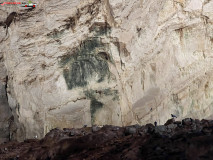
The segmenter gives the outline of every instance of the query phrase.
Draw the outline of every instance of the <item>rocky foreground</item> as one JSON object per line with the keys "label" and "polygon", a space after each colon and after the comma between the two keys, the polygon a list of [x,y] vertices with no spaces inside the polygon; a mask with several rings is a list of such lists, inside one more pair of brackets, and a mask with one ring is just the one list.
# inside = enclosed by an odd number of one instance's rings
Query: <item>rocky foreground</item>
{"label": "rocky foreground", "polygon": [[135,125],[126,127],[106,126],[100,127],[96,126],[90,127],[86,127],[79,129],[62,129],[64,130],[55,129],[51,130],[42,140],[34,139],[30,139],[20,143],[18,142],[11,142],[0,145],[0,159],[25,160],[48,160],[52,159],[57,160],[73,159],[77,160],[108,159],[114,160],[123,159],[144,159],[146,160],[167,159],[171,160],[176,159],[188,159],[192,160],[205,159],[213,159],[213,120],[201,120],[187,118],[181,121],[176,121],[173,119],[168,120],[165,125],[155,126],[152,124],[148,124],[144,126]]}

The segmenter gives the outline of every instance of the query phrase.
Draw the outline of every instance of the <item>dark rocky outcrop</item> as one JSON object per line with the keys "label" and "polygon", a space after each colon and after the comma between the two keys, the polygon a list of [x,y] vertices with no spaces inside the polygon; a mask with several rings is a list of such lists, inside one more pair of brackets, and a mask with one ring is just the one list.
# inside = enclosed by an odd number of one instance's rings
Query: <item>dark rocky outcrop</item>
{"label": "dark rocky outcrop", "polygon": [[133,160],[140,159],[144,160],[169,159],[213,159],[213,134],[212,130],[213,126],[213,121],[205,120],[200,121],[191,119],[184,119],[182,122],[168,121],[173,122],[167,125],[157,126],[150,124],[143,126],[136,125],[127,127],[105,126],[101,127],[97,126],[89,127],[84,127],[80,129],[69,129],[67,128],[62,130],[56,129],[51,130],[42,140],[32,139],[26,140],[22,143],[14,142],[5,143],[0,146],[0,159],[19,159],[23,160],[25,159],[30,160],[39,159],[48,160],[52,159],[56,160],[75,159],[85,159],[89,160],[94,159],[110,159],[114,160],[123,159],[129,159]]}

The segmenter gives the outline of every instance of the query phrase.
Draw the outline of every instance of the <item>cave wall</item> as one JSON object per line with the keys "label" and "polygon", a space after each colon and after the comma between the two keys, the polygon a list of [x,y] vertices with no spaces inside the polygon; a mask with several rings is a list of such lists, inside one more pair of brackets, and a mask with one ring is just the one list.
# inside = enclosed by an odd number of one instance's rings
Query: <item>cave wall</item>
{"label": "cave wall", "polygon": [[1,114],[8,118],[12,115],[15,128],[12,136],[8,129],[8,120],[4,121],[4,129],[8,131],[3,137],[10,137],[16,139],[33,138],[34,136],[43,137],[51,128],[77,127],[107,124],[120,125],[141,124],[157,122],[162,125],[169,118],[171,113],[177,115],[179,119],[187,117],[198,118],[211,118],[213,114],[212,106],[213,86],[212,80],[213,28],[213,2],[208,0],[121,0],[75,0],[71,2],[67,0],[61,1],[56,0],[48,1],[40,0],[36,8],[31,10],[22,10],[16,6],[11,6],[0,10],[0,21],[3,22],[11,12],[17,12],[16,20],[12,22],[7,31],[0,25],[0,52],[4,58],[1,62],[7,72],[0,79],[7,76],[7,82],[2,81],[1,92],[2,96],[1,101],[7,105],[0,105],[3,110]]}

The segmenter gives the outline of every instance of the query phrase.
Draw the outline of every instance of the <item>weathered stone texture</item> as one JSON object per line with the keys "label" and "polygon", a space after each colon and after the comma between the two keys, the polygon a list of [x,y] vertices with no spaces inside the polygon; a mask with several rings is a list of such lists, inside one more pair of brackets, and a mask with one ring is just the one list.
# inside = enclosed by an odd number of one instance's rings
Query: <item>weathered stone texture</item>
{"label": "weathered stone texture", "polygon": [[[35,136],[42,137],[51,129],[57,127],[77,127],[108,124],[119,125],[144,124],[156,121],[160,124],[164,124],[171,114],[175,114],[179,119],[190,117],[199,119],[213,117],[213,76],[212,71],[213,65],[212,61],[213,51],[213,2],[208,0],[113,0],[82,0],[64,1],[54,0],[50,1],[40,0],[37,7],[32,10],[22,10],[16,6],[6,6],[0,10],[0,21],[3,22],[11,12],[17,12],[16,20],[10,24],[7,35],[4,27],[0,25],[0,55],[5,59],[0,59],[5,68],[8,77],[7,88],[7,106],[1,105],[2,115],[9,115],[13,114],[16,125],[21,128],[15,136],[31,138]],[[5,84],[0,81],[1,93],[5,97]],[[8,104],[13,112],[9,114]],[[23,132],[27,135],[19,136]],[[0,78],[5,77],[0,74]]]}

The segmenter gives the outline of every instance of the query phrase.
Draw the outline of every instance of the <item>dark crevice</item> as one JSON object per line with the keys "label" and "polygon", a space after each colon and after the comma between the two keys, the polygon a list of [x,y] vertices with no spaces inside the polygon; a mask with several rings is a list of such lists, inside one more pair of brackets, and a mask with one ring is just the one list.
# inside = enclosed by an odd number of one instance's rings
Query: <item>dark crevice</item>
{"label": "dark crevice", "polygon": [[7,102],[8,102],[7,87],[8,89],[8,76],[6,76],[5,83],[6,83],[5,86],[5,90],[6,96],[5,94]]}
{"label": "dark crevice", "polygon": [[17,15],[17,13],[16,12],[12,12],[12,14],[11,12],[7,18],[4,23],[5,23],[4,29],[5,27],[6,29],[6,36],[8,32],[8,27],[10,26],[13,21],[15,21],[15,19]]}
{"label": "dark crevice", "polygon": [[15,18],[17,15],[17,13],[15,12],[11,12],[13,13],[10,13],[5,22],[4,22],[6,26],[5,29],[7,27],[8,28],[15,19]]}
{"label": "dark crevice", "polygon": [[105,52],[101,52],[99,53],[98,53],[103,59],[108,60],[110,59],[108,54]]}
{"label": "dark crevice", "polygon": [[0,26],[3,26],[5,29],[6,26],[4,22],[0,21]]}

